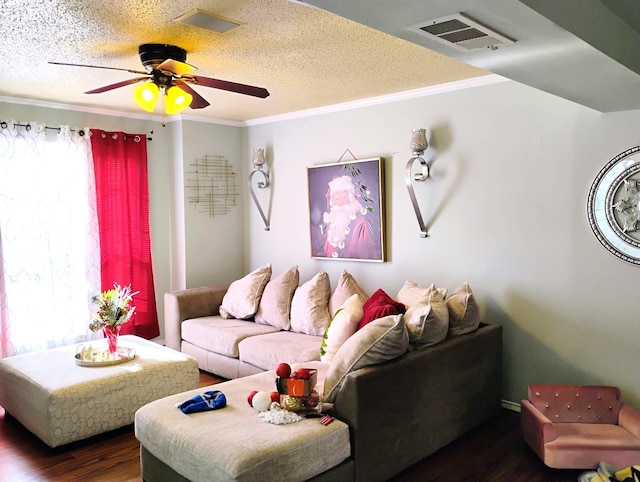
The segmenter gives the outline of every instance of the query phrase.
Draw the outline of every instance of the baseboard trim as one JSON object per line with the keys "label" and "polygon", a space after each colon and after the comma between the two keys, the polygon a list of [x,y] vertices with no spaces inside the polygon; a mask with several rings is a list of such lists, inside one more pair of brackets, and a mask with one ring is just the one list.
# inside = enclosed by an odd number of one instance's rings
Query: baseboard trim
{"label": "baseboard trim", "polygon": [[506,400],[502,400],[501,403],[502,407],[508,410],[509,410],[520,413],[521,412],[521,408],[519,403],[514,402]]}

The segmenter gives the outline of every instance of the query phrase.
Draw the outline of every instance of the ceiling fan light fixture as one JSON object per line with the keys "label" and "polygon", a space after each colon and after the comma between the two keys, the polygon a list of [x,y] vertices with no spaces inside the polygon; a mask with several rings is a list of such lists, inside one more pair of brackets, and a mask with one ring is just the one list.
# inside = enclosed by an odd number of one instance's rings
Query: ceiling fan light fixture
{"label": "ceiling fan light fixture", "polygon": [[167,89],[165,103],[166,113],[170,115],[177,114],[181,112],[189,106],[193,100],[193,96],[175,85]]}
{"label": "ceiling fan light fixture", "polygon": [[144,110],[152,113],[159,94],[159,88],[154,82],[145,82],[134,87],[133,96],[135,103]]}

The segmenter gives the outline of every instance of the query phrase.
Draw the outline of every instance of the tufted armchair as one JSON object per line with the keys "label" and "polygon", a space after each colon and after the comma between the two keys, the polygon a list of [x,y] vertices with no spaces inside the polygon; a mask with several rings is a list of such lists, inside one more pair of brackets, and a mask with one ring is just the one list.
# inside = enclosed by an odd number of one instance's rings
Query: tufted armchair
{"label": "tufted armchair", "polygon": [[608,386],[590,386],[533,384],[528,386],[528,399],[521,402],[521,429],[525,441],[548,467],[583,469],[595,468],[600,462],[607,462],[618,467],[623,467],[640,464],[640,413],[622,402],[620,388]]}

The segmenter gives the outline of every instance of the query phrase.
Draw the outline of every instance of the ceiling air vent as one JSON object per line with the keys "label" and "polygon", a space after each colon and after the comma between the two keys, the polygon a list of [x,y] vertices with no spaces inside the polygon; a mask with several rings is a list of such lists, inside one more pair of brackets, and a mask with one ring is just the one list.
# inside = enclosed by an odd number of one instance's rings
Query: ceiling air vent
{"label": "ceiling air vent", "polygon": [[513,40],[480,24],[476,21],[460,13],[455,14],[422,23],[409,27],[408,29],[444,44],[448,45],[462,51],[468,51],[485,48],[490,48],[494,49],[501,45],[514,43]]}
{"label": "ceiling air vent", "polygon": [[202,28],[221,34],[233,29],[241,25],[240,23],[214,14],[208,13],[198,9],[196,9],[175,19],[175,21]]}

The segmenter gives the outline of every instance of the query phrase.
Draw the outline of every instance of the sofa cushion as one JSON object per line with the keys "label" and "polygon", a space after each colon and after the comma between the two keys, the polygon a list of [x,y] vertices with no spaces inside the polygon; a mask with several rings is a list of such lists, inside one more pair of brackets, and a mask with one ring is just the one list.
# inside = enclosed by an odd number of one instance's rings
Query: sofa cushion
{"label": "sofa cushion", "polygon": [[363,305],[364,313],[358,327],[358,330],[375,319],[397,314],[404,313],[405,309],[405,305],[392,299],[383,289],[377,289],[372,295]]}
{"label": "sofa cushion", "polygon": [[456,336],[471,332],[477,329],[481,321],[481,316],[480,309],[471,290],[470,285],[466,282],[448,295],[446,299],[446,305],[449,311],[449,322],[448,337]]}
{"label": "sofa cushion", "polygon": [[258,308],[263,291],[272,274],[272,269],[270,263],[253,271],[242,278],[231,283],[223,298],[219,311],[220,315],[224,318],[248,319],[254,316]]}
{"label": "sofa cushion", "polygon": [[322,336],[330,320],[328,305],[331,292],[329,278],[327,272],[319,272],[310,280],[298,287],[295,292],[293,297],[291,311],[291,330],[300,333],[318,336]]}
{"label": "sofa cushion", "polygon": [[449,312],[440,290],[433,284],[426,288],[412,281],[406,281],[398,293],[397,299],[407,307],[404,318],[408,331],[411,345],[415,348],[434,345],[446,339],[449,325]]}
{"label": "sofa cushion", "polygon": [[294,293],[299,283],[299,276],[298,267],[294,266],[277,277],[270,280],[265,287],[263,292],[255,318],[255,322],[257,323],[270,325],[281,330],[288,330],[290,327],[290,320],[291,304]]}
{"label": "sofa cushion", "polygon": [[394,359],[402,355],[407,351],[409,344],[409,338],[402,313],[373,320],[353,335],[341,346],[331,362],[327,371],[324,386],[324,402],[333,403],[342,385],[344,378],[351,372],[360,368],[381,363],[388,360]]}
{"label": "sofa cushion", "polygon": [[323,362],[330,362],[339,348],[346,340],[356,332],[359,323],[363,315],[363,305],[360,295],[354,294],[347,299],[337,311],[331,320],[323,336],[320,351],[320,357]]}
{"label": "sofa cushion", "polygon": [[265,370],[274,370],[280,362],[290,364],[315,360],[319,360],[319,348],[321,341],[321,337],[308,335],[289,331],[281,331],[258,336],[245,338],[238,344],[239,360]]}
{"label": "sofa cushion", "polygon": [[276,332],[276,328],[266,325],[262,325],[249,321],[234,319],[225,319],[219,316],[210,316],[185,320],[182,324],[182,338],[189,343],[205,350],[236,359],[239,357],[239,343],[246,338]]}
{"label": "sofa cushion", "polygon": [[348,298],[355,294],[359,295],[362,305],[369,297],[365,290],[360,287],[352,275],[345,270],[343,270],[339,279],[336,287],[329,300],[329,311],[332,318],[338,310]]}

